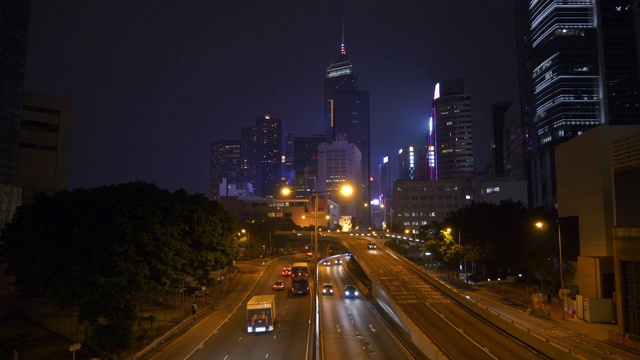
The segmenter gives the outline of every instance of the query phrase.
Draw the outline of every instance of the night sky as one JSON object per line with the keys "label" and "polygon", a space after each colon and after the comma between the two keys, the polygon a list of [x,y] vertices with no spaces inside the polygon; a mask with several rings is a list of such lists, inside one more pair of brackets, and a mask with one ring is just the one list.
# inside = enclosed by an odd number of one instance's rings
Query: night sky
{"label": "night sky", "polygon": [[183,187],[187,192],[208,194],[210,142],[222,139],[240,139],[240,127],[253,126],[257,115],[266,114],[281,118],[296,137],[322,133],[324,72],[339,54],[344,18],[345,46],[359,80],[359,89],[370,91],[372,164],[377,164],[387,155],[394,159],[400,146],[426,144],[427,123],[436,82],[457,78],[464,79],[466,92],[472,95],[475,169],[482,170],[490,163],[491,103],[516,99],[517,88],[513,2],[505,0],[339,1],[299,1],[203,0],[199,1],[133,0],[107,1],[97,0],[32,0],[25,90],[72,99],[73,117],[69,188],[92,187],[138,180],[150,182],[172,191]]}

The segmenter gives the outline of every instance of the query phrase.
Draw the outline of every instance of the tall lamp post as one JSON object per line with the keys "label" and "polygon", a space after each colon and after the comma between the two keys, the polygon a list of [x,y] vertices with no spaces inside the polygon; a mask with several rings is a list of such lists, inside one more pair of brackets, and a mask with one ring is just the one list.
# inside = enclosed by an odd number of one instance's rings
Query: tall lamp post
{"label": "tall lamp post", "polygon": [[249,259],[249,243],[250,245],[249,238],[249,231],[245,229],[241,229],[241,233],[244,234],[246,233],[247,240],[246,249],[246,255],[248,261]]}
{"label": "tall lamp post", "polygon": [[[314,215],[315,225],[314,229],[313,250],[314,255],[313,260],[313,265],[315,269],[314,274],[314,296],[312,300],[312,307],[313,313],[311,321],[312,323],[312,341],[311,341],[313,349],[312,354],[312,359],[320,359],[320,350],[318,337],[320,333],[319,328],[320,324],[319,313],[319,291],[318,286],[319,282],[318,275],[318,261],[319,257],[318,248],[318,240],[319,234],[318,230],[319,214],[319,194],[328,194],[334,192],[338,192],[344,196],[351,196],[353,193],[353,187],[345,184],[338,189],[332,189],[321,191],[313,191],[314,203]],[[287,188],[283,188],[281,192],[283,195],[287,196],[291,193],[291,189]]]}
{"label": "tall lamp post", "polygon": [[[557,225],[558,229],[558,237],[559,259],[560,278],[561,292],[560,297],[561,305],[562,319],[565,319],[564,300],[564,288],[563,271],[562,252],[561,229],[560,224],[558,220],[556,220]],[[540,221],[535,223],[535,226],[540,229],[545,230],[548,228],[548,223]]]}
{"label": "tall lamp post", "polygon": [[[464,267],[463,269],[462,262],[462,260],[459,265],[459,270],[464,271],[465,277],[467,272],[466,260],[465,258]],[[461,232],[458,228],[458,244],[461,248]],[[447,232],[451,233],[452,231],[452,229],[451,228],[447,228]],[[473,265],[472,263],[472,267],[473,268]],[[474,270],[472,269],[472,271]]]}

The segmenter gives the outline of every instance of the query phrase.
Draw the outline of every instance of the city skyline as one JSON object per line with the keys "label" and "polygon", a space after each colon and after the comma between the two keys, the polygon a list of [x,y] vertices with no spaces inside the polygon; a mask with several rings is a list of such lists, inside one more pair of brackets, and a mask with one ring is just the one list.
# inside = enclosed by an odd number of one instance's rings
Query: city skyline
{"label": "city skyline", "polygon": [[[371,165],[373,170],[385,155],[395,159],[398,149],[409,144],[425,144],[428,119],[435,83],[453,78],[464,78],[466,90],[473,96],[474,130],[474,162],[478,171],[490,163],[491,103],[514,100],[517,93],[513,2],[455,1],[349,2],[336,11],[336,2],[311,3],[277,2],[253,2],[237,5],[229,1],[179,4],[173,1],[123,3],[66,1],[52,2],[33,0],[32,4],[25,89],[71,99],[73,111],[69,188],[90,187],[137,180],[152,182],[161,187],[208,194],[210,144],[215,141],[237,139],[242,126],[250,126],[257,115],[268,114],[282,119],[296,137],[323,133],[323,82],[326,69],[340,52],[343,19],[346,50],[360,79],[360,87],[371,93]],[[490,18],[476,16],[480,13],[495,14]]]}

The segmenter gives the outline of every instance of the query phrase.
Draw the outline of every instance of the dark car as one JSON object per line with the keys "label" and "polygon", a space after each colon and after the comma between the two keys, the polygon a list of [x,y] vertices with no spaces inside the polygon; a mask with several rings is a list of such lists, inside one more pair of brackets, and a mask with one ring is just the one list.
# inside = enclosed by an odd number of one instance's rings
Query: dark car
{"label": "dark car", "polygon": [[331,265],[331,261],[329,260],[324,260],[323,263],[324,266],[329,266]]}
{"label": "dark car", "polygon": [[345,285],[343,292],[343,296],[346,298],[357,298],[360,296],[359,292],[355,286],[348,284],[350,285]]}
{"label": "dark car", "polygon": [[285,286],[285,285],[283,281],[275,281],[273,286],[273,290],[278,290],[276,291],[284,290]]}
{"label": "dark car", "polygon": [[322,294],[325,295],[333,295],[334,291],[333,290],[333,285],[330,283],[325,283],[322,288]]}
{"label": "dark car", "polygon": [[337,265],[341,265],[343,262],[342,258],[337,258],[334,260],[334,264]]}
{"label": "dark car", "polygon": [[368,249],[376,249],[377,247],[375,243],[373,242],[369,242],[368,247]]}

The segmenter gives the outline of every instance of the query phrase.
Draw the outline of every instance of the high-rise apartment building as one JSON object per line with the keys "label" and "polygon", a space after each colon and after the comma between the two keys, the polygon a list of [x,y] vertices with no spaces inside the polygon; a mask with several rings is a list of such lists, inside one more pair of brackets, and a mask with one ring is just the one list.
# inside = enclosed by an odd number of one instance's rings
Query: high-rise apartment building
{"label": "high-rise apartment building", "polygon": [[54,193],[67,189],[69,166],[72,100],[70,100],[48,95],[25,92],[23,102],[23,116],[21,122],[20,145],[18,175],[18,183],[22,190],[22,204],[33,202],[35,193],[43,193],[51,197]]}
{"label": "high-rise apartment building", "polygon": [[[369,91],[358,91],[358,78],[353,72],[353,66],[346,53],[343,40],[338,58],[327,68],[325,76],[325,133],[329,142],[343,136],[358,146],[362,157],[362,180],[359,187],[362,193],[361,198],[371,202],[370,176],[370,114]],[[368,226],[370,222],[370,216],[366,216],[363,220],[363,225]]]}
{"label": "high-rise apartment building", "polygon": [[333,191],[327,196],[335,202],[339,204],[343,215],[352,216],[354,221],[353,226],[368,226],[369,207],[364,205],[362,192],[354,191],[354,194],[348,198],[341,196],[338,191],[343,184],[348,184],[356,188],[353,184],[358,184],[362,183],[362,168],[361,163],[362,159],[360,151],[356,144],[348,141],[343,137],[338,137],[334,142],[320,144],[318,151],[318,191]]}
{"label": "high-rise apartment building", "polygon": [[210,190],[212,199],[217,199],[219,195],[220,184],[224,178],[227,184],[237,185],[241,183],[240,162],[241,157],[240,152],[240,140],[219,140],[211,143],[210,174]]}
{"label": "high-rise apartment building", "polygon": [[0,70],[2,85],[2,91],[0,91],[0,196],[3,200],[0,207],[0,227],[3,227],[6,222],[10,221],[16,208],[20,205],[21,189],[17,186],[18,174],[18,164],[20,137],[20,125],[22,117],[23,94],[25,73],[30,11],[31,0],[8,0],[0,2],[0,57]]}
{"label": "high-rise apartment building", "polygon": [[242,182],[253,184],[256,196],[271,197],[278,194],[279,188],[283,183],[284,165],[285,160],[286,138],[285,124],[283,120],[267,115],[261,115],[256,118],[256,127],[243,127],[241,130],[240,165],[242,174]]}
{"label": "high-rise apartment building", "polygon": [[456,79],[442,82],[436,85],[434,93],[434,99],[432,105],[430,131],[428,143],[428,149],[433,148],[433,152],[427,153],[430,157],[428,161],[430,168],[428,172],[433,180],[447,180],[473,174],[473,154],[471,100],[471,95],[464,92],[464,82],[460,79]]}

